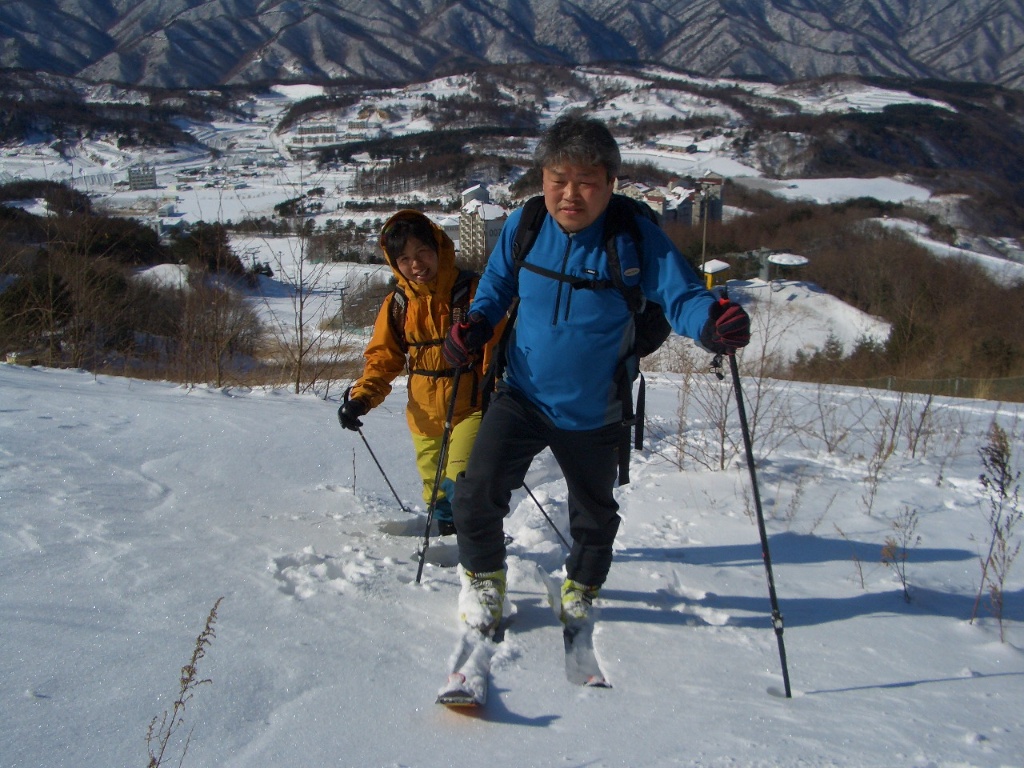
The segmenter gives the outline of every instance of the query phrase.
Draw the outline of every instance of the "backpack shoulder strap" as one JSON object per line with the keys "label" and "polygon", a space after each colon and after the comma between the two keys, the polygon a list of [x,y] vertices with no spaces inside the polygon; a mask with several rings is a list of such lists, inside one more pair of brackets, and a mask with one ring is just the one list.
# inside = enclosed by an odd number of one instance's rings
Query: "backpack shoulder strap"
{"label": "backpack shoulder strap", "polygon": [[[634,315],[635,326],[633,355],[637,361],[658,348],[671,332],[671,328],[660,306],[645,299],[639,279],[631,285],[625,283],[617,242],[623,233],[631,238],[636,248],[638,257],[635,268],[639,270],[642,265],[642,231],[637,219],[644,218],[660,226],[657,214],[645,203],[616,193],[610,201],[605,221],[605,249],[613,282],[621,292]],[[630,427],[634,428],[633,447],[639,450],[642,446],[645,411],[645,380],[638,368],[630,376],[624,365],[617,372],[620,399],[623,404],[623,422],[626,427],[619,465],[619,484],[623,485],[629,482]],[[632,400],[632,379],[639,375],[639,385],[635,407]]]}
{"label": "backpack shoulder strap", "polygon": [[391,299],[388,320],[390,329],[395,339],[398,343],[403,352],[408,352],[408,344],[405,333],[405,323],[407,307],[407,298],[401,288],[396,285],[391,294]]}
{"label": "backpack shoulder strap", "polygon": [[547,211],[542,194],[531,198],[524,204],[519,222],[514,237],[512,246],[513,258],[517,268],[524,259],[531,249],[547,214]]}
{"label": "backpack shoulder strap", "polygon": [[609,266],[609,272],[614,283],[624,296],[631,311],[637,314],[643,310],[645,301],[639,282],[634,285],[628,285],[624,282],[617,244],[617,238],[624,234],[630,237],[635,244],[639,255],[642,241],[642,232],[636,220],[637,216],[654,217],[654,213],[647,205],[620,194],[614,194],[609,203],[606,215],[604,232],[605,248]]}
{"label": "backpack shoulder strap", "polygon": [[659,348],[671,332],[671,327],[661,306],[647,300],[643,293],[641,280],[634,281],[633,285],[625,285],[623,269],[616,244],[618,235],[624,232],[633,238],[638,253],[637,270],[642,267],[642,232],[638,219],[646,219],[660,227],[657,214],[644,202],[616,194],[612,199],[606,219],[606,252],[613,281],[624,296],[636,319],[635,350],[638,357],[645,357]]}
{"label": "backpack shoulder strap", "polygon": [[[479,274],[474,271],[460,268],[456,278],[453,284],[451,295],[451,320],[452,325],[465,319],[470,302],[471,289],[479,281]],[[400,287],[396,286],[392,292],[392,297],[389,309],[389,326],[393,334],[403,351],[408,352],[409,346],[405,332],[405,326],[408,303],[408,299]],[[438,341],[416,343],[415,346],[429,346],[442,343]]]}
{"label": "backpack shoulder strap", "polygon": [[479,280],[479,274],[472,270],[460,269],[452,288],[451,297],[451,321],[453,325],[466,319],[468,312],[472,290]]}
{"label": "backpack shoulder strap", "polygon": [[[518,294],[518,286],[519,272],[527,255],[533,246],[547,213],[543,196],[539,195],[528,199],[522,208],[519,221],[513,237],[512,253],[516,283],[516,293]],[[516,323],[519,303],[518,295],[514,299],[507,316],[503,332],[497,343],[481,387],[483,395],[483,411],[487,409],[491,394],[502,377],[507,359],[507,348]]]}

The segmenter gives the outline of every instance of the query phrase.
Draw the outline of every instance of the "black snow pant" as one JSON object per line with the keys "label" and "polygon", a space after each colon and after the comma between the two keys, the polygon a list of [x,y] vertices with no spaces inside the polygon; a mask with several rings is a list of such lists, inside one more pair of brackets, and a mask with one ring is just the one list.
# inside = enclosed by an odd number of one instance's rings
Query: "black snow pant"
{"label": "black snow pant", "polygon": [[559,429],[527,399],[511,390],[502,388],[493,398],[484,416],[465,471],[457,480],[453,509],[461,563],[467,571],[482,573],[500,570],[506,565],[503,520],[509,512],[512,491],[522,487],[533,457],[549,446],[567,482],[570,528],[573,544],[566,562],[567,577],[585,585],[602,586],[611,567],[613,544],[620,522],[613,489],[618,473],[619,451],[622,445],[622,426],[615,424],[594,430],[572,431]]}

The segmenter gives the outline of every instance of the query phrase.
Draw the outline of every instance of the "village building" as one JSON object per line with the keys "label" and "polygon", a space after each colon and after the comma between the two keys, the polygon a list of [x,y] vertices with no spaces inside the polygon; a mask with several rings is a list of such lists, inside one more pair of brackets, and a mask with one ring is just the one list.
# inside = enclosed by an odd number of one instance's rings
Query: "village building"
{"label": "village building", "polygon": [[129,189],[135,191],[140,190],[157,189],[156,170],[154,166],[148,165],[139,165],[128,168],[128,183]]}
{"label": "village building", "polygon": [[489,202],[489,193],[485,185],[476,185],[465,190],[462,195],[462,206],[459,218],[459,250],[463,259],[470,262],[486,260],[499,238],[503,226],[508,216],[508,211],[501,206]]}

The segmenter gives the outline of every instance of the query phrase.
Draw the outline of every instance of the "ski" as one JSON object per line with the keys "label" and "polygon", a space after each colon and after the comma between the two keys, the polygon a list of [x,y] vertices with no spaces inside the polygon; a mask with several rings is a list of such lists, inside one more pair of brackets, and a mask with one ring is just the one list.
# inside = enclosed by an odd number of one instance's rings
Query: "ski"
{"label": "ski", "polygon": [[481,707],[486,704],[487,698],[491,659],[495,652],[504,629],[500,627],[493,637],[472,628],[465,628],[460,636],[455,652],[451,656],[449,673],[445,685],[437,692],[436,703],[454,708],[472,708]]}
{"label": "ski", "polygon": [[[601,668],[594,649],[593,638],[595,623],[592,615],[588,620],[563,624],[563,642],[565,654],[565,668],[567,680],[573,684],[587,687],[612,688]],[[538,567],[538,573],[547,591],[549,604],[557,618],[561,621],[561,604],[560,583],[544,571]]]}
{"label": "ski", "polygon": [[563,637],[565,653],[565,668],[567,679],[570,683],[587,687],[604,688],[612,688],[601,668],[596,655],[593,644],[594,622],[590,620],[568,624],[563,628]]}
{"label": "ski", "polygon": [[460,673],[452,673],[449,677],[449,681],[446,687],[439,691],[436,699],[436,703],[452,707],[462,707],[473,708],[481,706],[486,703],[486,692],[468,690],[465,676]]}

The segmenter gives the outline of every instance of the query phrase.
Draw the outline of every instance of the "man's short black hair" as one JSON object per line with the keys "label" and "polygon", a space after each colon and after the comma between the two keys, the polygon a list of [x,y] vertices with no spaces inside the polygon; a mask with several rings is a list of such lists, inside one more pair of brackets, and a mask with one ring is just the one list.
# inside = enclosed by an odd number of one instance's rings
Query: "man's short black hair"
{"label": "man's short black hair", "polygon": [[584,165],[595,165],[604,167],[610,181],[617,176],[621,163],[621,157],[617,142],[604,122],[577,112],[571,112],[558,118],[544,134],[534,153],[534,162],[540,169],[565,163]]}

